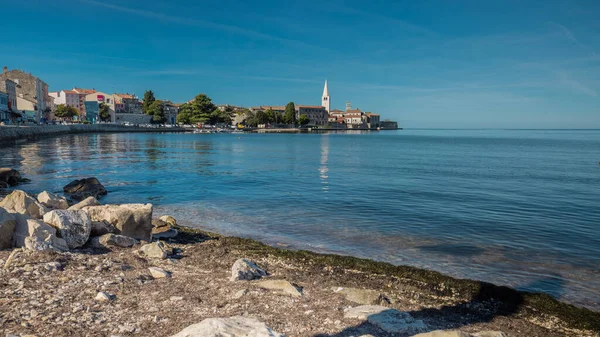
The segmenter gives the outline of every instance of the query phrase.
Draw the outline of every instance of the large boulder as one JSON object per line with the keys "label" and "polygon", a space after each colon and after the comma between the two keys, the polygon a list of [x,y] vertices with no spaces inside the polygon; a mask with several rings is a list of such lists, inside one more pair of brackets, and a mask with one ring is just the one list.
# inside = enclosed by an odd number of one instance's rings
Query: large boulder
{"label": "large boulder", "polygon": [[89,197],[88,197],[76,204],[69,207],[68,209],[71,210],[79,210],[87,206],[95,206],[100,205],[100,204],[96,198],[92,196],[91,196]]}
{"label": "large boulder", "polygon": [[100,236],[111,233],[115,233],[118,231],[117,230],[114,226],[109,223],[105,221],[92,221],[91,227],[92,225],[90,236],[94,237],[96,236]]}
{"label": "large boulder", "polygon": [[49,208],[56,209],[67,209],[69,206],[66,198],[53,193],[47,191],[43,191],[37,196],[37,200],[45,206]]}
{"label": "large boulder", "polygon": [[20,173],[16,170],[9,168],[0,168],[0,182],[4,182],[10,186],[16,186],[22,179]]}
{"label": "large boulder", "polygon": [[232,267],[230,281],[245,280],[250,280],[259,279],[268,274],[262,269],[254,262],[248,259],[243,259],[243,258],[235,261]]}
{"label": "large boulder", "polygon": [[264,323],[252,318],[240,316],[236,316],[228,318],[212,318],[206,319],[197,324],[191,325],[171,337],[195,337],[199,336],[206,337],[235,336],[269,337],[284,337],[284,335],[272,330]]}
{"label": "large boulder", "polygon": [[30,250],[41,250],[64,251],[69,250],[65,240],[58,237],[57,236],[55,228],[36,219],[33,219],[25,215],[15,214],[17,219],[13,240],[14,247],[24,247]]}
{"label": "large boulder", "polygon": [[131,237],[140,240],[150,241],[152,229],[152,204],[124,204],[120,205],[87,206],[81,209],[88,213],[92,221],[105,221],[111,224],[117,229],[117,233],[123,235]]}
{"label": "large boulder", "polygon": [[91,232],[91,222],[90,218],[86,212],[82,210],[68,211],[70,210],[55,210],[44,215],[44,221],[54,227],[58,229],[58,236],[64,239],[70,249],[81,247],[87,242]]}
{"label": "large boulder", "polygon": [[1,207],[7,210],[26,215],[36,219],[41,219],[48,211],[48,209],[34,198],[30,196],[23,191],[19,190],[14,190],[0,202],[0,207]]}
{"label": "large boulder", "polygon": [[13,244],[13,237],[16,225],[17,220],[15,214],[10,213],[4,209],[0,207],[0,249],[4,249],[11,248]]}
{"label": "large boulder", "polygon": [[94,177],[79,180],[75,180],[63,187],[64,193],[68,195],[75,200],[82,200],[90,196],[97,198],[108,193],[104,186]]}
{"label": "large boulder", "polygon": [[126,236],[113,234],[105,234],[97,237],[92,237],[90,240],[90,246],[97,248],[110,248],[115,247],[128,248],[133,246],[139,242],[132,238]]}
{"label": "large boulder", "polygon": [[0,189],[4,189],[9,187],[8,183],[1,181],[0,182]]}

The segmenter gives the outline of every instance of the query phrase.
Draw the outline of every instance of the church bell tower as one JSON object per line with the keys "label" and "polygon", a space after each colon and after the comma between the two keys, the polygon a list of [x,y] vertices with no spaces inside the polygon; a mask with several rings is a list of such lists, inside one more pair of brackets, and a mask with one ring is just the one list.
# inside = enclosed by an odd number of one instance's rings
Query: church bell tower
{"label": "church bell tower", "polygon": [[330,97],[328,91],[328,84],[327,80],[326,80],[322,97],[322,106],[325,107],[326,110],[329,114],[330,110]]}

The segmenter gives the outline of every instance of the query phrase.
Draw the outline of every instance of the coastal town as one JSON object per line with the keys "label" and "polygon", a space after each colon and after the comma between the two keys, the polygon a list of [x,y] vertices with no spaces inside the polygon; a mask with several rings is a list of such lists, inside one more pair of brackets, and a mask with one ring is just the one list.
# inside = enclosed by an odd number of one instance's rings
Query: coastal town
{"label": "coastal town", "polygon": [[327,80],[325,82],[321,99],[321,105],[297,104],[290,102],[285,105],[265,105],[246,107],[227,104],[214,104],[206,94],[199,94],[193,99],[183,103],[176,103],[169,100],[156,99],[152,90],[147,90],[141,98],[133,93],[109,93],[93,88],[82,88],[75,86],[71,89],[62,89],[58,91],[50,91],[48,83],[33,74],[17,69],[10,70],[5,65],[0,76],[0,124],[7,125],[73,123],[91,124],[104,123],[127,125],[177,125],[202,128],[207,126],[228,129],[260,130],[305,129],[330,130],[394,130],[399,128],[397,122],[386,119],[382,120],[379,114],[352,107],[350,102],[345,103],[345,110],[333,108]]}

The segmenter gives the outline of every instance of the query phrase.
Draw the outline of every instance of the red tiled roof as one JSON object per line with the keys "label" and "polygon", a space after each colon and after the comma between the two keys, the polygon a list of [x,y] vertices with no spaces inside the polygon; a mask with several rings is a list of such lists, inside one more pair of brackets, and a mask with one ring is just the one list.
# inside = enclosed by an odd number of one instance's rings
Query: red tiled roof
{"label": "red tiled roof", "polygon": [[356,109],[352,110],[347,110],[346,113],[361,113],[363,112],[359,109]]}
{"label": "red tiled roof", "polygon": [[303,105],[296,105],[296,108],[307,108],[320,109],[324,109],[324,107],[323,106],[319,106]]}
{"label": "red tiled roof", "polygon": [[78,92],[71,90],[61,90],[67,94],[78,94]]}
{"label": "red tiled roof", "polygon": [[118,96],[125,99],[133,99],[134,97],[132,95],[128,94],[122,94],[116,93],[113,95]]}
{"label": "red tiled roof", "polygon": [[73,87],[73,91],[76,91],[78,93],[87,94],[91,94],[97,92],[95,89],[87,89]]}

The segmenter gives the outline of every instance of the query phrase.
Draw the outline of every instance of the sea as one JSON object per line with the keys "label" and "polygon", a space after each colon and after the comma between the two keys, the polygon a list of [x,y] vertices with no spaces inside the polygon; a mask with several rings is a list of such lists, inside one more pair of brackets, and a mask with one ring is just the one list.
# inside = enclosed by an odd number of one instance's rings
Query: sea
{"label": "sea", "polygon": [[415,130],[371,132],[358,131],[296,134],[206,134],[178,133],[150,134],[137,133],[64,135],[0,149],[0,167],[16,168],[32,182],[19,187],[28,192],[37,193],[43,190],[62,193],[62,187],[74,179],[95,176],[105,185],[110,193],[100,201],[106,203],[153,203],[155,215],[172,214],[180,223],[228,235],[252,238],[275,246],[354,256],[433,270],[456,277],[480,280],[528,291],[544,292],[566,302],[600,311],[600,130]]}

